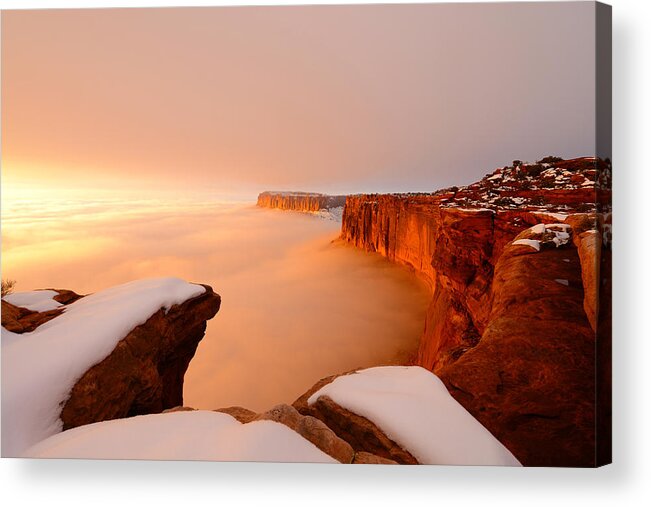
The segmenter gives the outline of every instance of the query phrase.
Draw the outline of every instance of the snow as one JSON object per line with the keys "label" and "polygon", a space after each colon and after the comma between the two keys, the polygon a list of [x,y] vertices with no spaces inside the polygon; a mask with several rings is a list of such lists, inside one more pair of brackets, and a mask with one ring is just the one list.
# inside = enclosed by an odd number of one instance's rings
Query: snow
{"label": "snow", "polygon": [[515,241],[511,244],[516,245],[526,245],[531,247],[538,251],[540,251],[540,241],[536,240],[528,239],[520,239]]}
{"label": "snow", "polygon": [[308,400],[308,404],[313,404],[321,396],[327,395],[339,405],[374,422],[387,436],[413,455],[422,464],[472,465],[501,465],[520,466],[519,462],[503,445],[450,395],[441,380],[428,370],[417,366],[405,367],[392,366],[371,368],[339,377],[316,392]]}
{"label": "snow", "polygon": [[340,207],[325,208],[318,211],[310,212],[309,213],[323,219],[332,221],[341,222],[343,215],[343,206],[338,206]]}
{"label": "snow", "polygon": [[556,232],[553,241],[556,245],[557,247],[562,245],[568,243],[568,242],[570,238],[569,234],[566,232],[561,232]]}
{"label": "snow", "polygon": [[561,246],[569,242],[570,238],[569,230],[571,230],[571,226],[569,224],[559,223],[557,224],[549,224],[546,226],[546,230],[553,233],[554,235],[553,241],[557,247]]}
{"label": "snow", "polygon": [[204,293],[204,287],[175,278],[161,278],[135,281],[89,295],[67,306],[64,313],[40,326],[34,332],[17,335],[2,328],[2,456],[16,456],[39,441],[61,431],[62,424],[59,418],[60,406],[77,380],[92,366],[106,358],[121,339],[161,308],[167,310],[172,306]]}
{"label": "snow", "polygon": [[142,459],[163,460],[263,461],[272,462],[305,462],[338,463],[335,459],[321,451],[313,444],[283,424],[272,421],[259,421],[243,424],[227,414],[209,411],[187,411],[142,416],[101,422],[72,429],[55,435],[37,444],[25,452],[24,456],[46,458]]}
{"label": "snow", "polygon": [[41,312],[53,310],[63,305],[52,298],[58,295],[58,292],[53,290],[35,290],[33,291],[19,292],[5,296],[3,299],[12,305],[24,308],[33,311]]}
{"label": "snow", "polygon": [[[542,223],[531,226],[528,230],[531,234],[542,235],[546,233],[550,233],[553,235],[552,242],[558,247],[563,245],[569,242],[571,226],[568,224],[563,223],[547,224]],[[540,249],[540,241],[532,239],[519,239],[521,240],[514,241],[513,244],[525,244],[534,248],[539,251]]]}
{"label": "snow", "polygon": [[562,285],[569,286],[569,281],[566,279],[555,279],[554,281]]}
{"label": "snow", "polygon": [[468,208],[458,207],[456,208],[458,211],[469,212],[489,212],[494,213],[495,211],[491,209],[487,208]]}
{"label": "snow", "polygon": [[537,224],[529,229],[532,233],[537,234],[544,234],[546,229],[545,226],[545,224],[541,223],[539,224]]}

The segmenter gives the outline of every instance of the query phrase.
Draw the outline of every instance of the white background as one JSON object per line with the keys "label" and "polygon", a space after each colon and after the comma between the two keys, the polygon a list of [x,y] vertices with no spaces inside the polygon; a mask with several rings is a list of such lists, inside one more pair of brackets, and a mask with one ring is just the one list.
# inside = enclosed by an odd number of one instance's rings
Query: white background
{"label": "white background", "polygon": [[[160,505],[248,503],[328,505],[333,503],[366,505],[372,503],[381,505],[419,503],[430,505],[532,506],[543,505],[649,505],[651,501],[651,469],[648,465],[650,450],[651,414],[650,405],[651,337],[649,322],[649,217],[645,213],[650,204],[651,136],[649,97],[651,82],[649,73],[651,26],[649,0],[613,0],[614,82],[614,233],[615,237],[614,298],[614,464],[598,470],[550,469],[512,469],[465,467],[391,467],[224,463],[150,462],[59,460],[1,460],[0,465],[0,501],[5,505],[108,505],[146,503]],[[0,1],[1,8],[194,5],[247,4],[235,1],[77,1]],[[301,3],[270,1],[247,2],[251,4]]]}

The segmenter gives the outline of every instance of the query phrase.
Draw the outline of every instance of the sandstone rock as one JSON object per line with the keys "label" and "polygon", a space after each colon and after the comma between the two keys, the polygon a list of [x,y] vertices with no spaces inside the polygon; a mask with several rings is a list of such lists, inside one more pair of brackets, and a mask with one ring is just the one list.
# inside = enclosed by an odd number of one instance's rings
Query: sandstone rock
{"label": "sandstone rock", "polygon": [[220,297],[207,285],[203,294],[172,307],[166,312],[162,309],[155,313],[143,324],[135,328],[120,341],[108,357],[88,370],[75,384],[61,411],[61,418],[65,429],[100,421],[144,414],[157,413],[183,404],[182,394],[184,374],[199,342],[203,338],[207,321],[216,314],[220,306]]}
{"label": "sandstone rock", "polygon": [[352,464],[380,464],[384,465],[388,464],[393,465],[399,464],[396,461],[378,456],[373,454],[362,451],[356,453]]}
{"label": "sandstone rock", "polygon": [[595,438],[594,379],[595,360],[593,335],[583,310],[583,295],[579,257],[573,245],[568,244],[563,248],[537,250],[516,245],[508,246],[496,266],[492,289],[492,308],[489,323],[478,344],[457,360],[441,369],[439,375],[455,398],[490,430],[523,464],[531,466],[593,466]]}
{"label": "sandstone rock", "polygon": [[[589,427],[594,420],[594,379],[595,373],[594,336],[596,328],[600,365],[610,362],[610,285],[597,284],[604,276],[604,255],[609,259],[611,162],[589,157],[567,160],[549,156],[536,164],[514,163],[512,167],[499,168],[480,181],[462,188],[454,187],[430,194],[376,194],[348,196],[344,210],[341,239],[410,267],[431,285],[432,293],[416,363],[442,375],[450,391],[526,465],[544,463],[554,465],[594,464],[595,439]],[[609,365],[600,375],[601,406],[608,406]],[[539,253],[531,246],[512,244],[515,239],[535,240]],[[559,415],[545,397],[558,401],[567,415]],[[540,234],[527,230],[538,224],[546,224]],[[592,335],[592,350],[585,340]],[[605,422],[599,433],[608,432]],[[543,438],[535,437],[537,426]],[[591,230],[601,231],[598,238]]]}
{"label": "sandstone rock", "polygon": [[257,413],[245,408],[237,406],[233,406],[231,407],[222,408],[214,410],[217,412],[221,412],[230,415],[242,423],[247,423],[253,421],[257,417]]}
{"label": "sandstone rock", "polygon": [[388,460],[403,464],[418,464],[417,460],[409,453],[392,440],[376,425],[366,418],[353,413],[335,403],[329,396],[320,396],[316,402],[308,406],[307,399],[315,392],[336,378],[336,375],[321,380],[306,393],[292,404],[301,414],[310,415],[324,422],[337,436],[350,444],[356,453],[363,452],[369,453]]}
{"label": "sandstone rock", "polygon": [[577,239],[578,252],[581,262],[581,269],[584,292],[584,309],[593,331],[596,332],[597,328],[598,320],[600,281],[600,271],[602,244],[600,235],[597,230],[590,230],[579,235]]}
{"label": "sandstone rock", "polygon": [[352,463],[355,454],[350,444],[340,438],[325,424],[320,420],[311,416],[300,414],[293,406],[282,404],[274,407],[270,410],[258,415],[254,420],[272,420],[283,424],[289,427],[308,440],[325,453],[333,457],[342,463]]}
{"label": "sandstone rock", "polygon": [[197,410],[191,407],[183,406],[177,406],[175,407],[163,410],[161,413],[172,413],[179,412],[193,411]]}

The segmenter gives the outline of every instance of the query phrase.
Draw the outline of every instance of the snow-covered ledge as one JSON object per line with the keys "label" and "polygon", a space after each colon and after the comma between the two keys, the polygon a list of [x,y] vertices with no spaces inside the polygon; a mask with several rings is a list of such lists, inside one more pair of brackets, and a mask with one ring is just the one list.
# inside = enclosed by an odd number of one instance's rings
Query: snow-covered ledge
{"label": "snow-covered ledge", "polygon": [[449,394],[444,384],[436,375],[421,367],[388,366],[371,368],[340,376],[311,395],[307,401],[308,405],[314,405],[320,397],[327,396],[340,406],[373,422],[392,440],[412,455],[422,464],[469,465],[493,465],[520,466],[519,461],[492,434]]}
{"label": "snow-covered ledge", "polygon": [[[101,291],[78,300],[64,307],[63,313],[29,333],[18,334],[2,329],[2,456],[18,456],[27,448],[62,430],[61,410],[76,382],[91,368],[104,360],[130,332],[161,310],[166,313],[171,308],[206,293],[206,287],[174,278],[161,278],[135,281]],[[13,301],[20,302],[24,299],[31,305],[35,296],[19,294],[12,295]],[[50,296],[43,291],[36,291],[42,299]]]}

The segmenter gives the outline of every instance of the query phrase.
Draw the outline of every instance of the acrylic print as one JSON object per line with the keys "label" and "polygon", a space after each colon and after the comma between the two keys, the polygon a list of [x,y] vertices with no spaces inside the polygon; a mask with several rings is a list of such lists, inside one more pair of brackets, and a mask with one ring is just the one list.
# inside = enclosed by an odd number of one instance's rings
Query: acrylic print
{"label": "acrylic print", "polygon": [[44,10],[2,12],[2,457],[345,463],[593,467],[610,462],[610,263],[612,242],[610,200],[610,7],[588,2]]}

